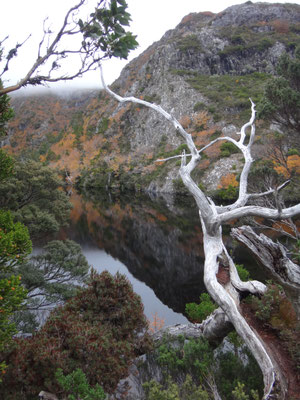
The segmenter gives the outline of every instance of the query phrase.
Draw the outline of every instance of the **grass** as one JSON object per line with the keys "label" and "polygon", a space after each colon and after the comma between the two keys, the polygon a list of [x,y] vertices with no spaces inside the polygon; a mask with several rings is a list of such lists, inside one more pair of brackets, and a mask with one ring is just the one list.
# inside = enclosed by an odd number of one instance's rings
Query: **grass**
{"label": "grass", "polygon": [[281,32],[280,28],[276,28],[275,24],[271,22],[271,29],[261,30],[262,26],[258,24],[254,24],[251,26],[241,26],[233,28],[231,27],[225,27],[220,30],[220,37],[229,40],[229,45],[219,52],[219,56],[224,56],[236,54],[242,54],[248,51],[262,52],[273,46],[276,42],[280,42],[289,47],[294,43],[295,45],[300,44],[299,31],[300,24],[288,24],[285,32]]}
{"label": "grass", "polygon": [[[265,85],[270,78],[269,74],[256,72],[244,75],[204,75],[194,72],[179,70],[174,70],[171,72],[185,77],[186,81],[196,90],[197,90],[209,100],[213,105],[207,105],[207,109],[214,117],[221,113],[221,114],[228,113],[229,108],[232,115],[233,110],[239,113],[239,118],[243,120],[247,119],[250,114],[250,106],[249,97],[257,104],[261,99],[263,95]],[[196,108],[200,107],[196,102]]]}

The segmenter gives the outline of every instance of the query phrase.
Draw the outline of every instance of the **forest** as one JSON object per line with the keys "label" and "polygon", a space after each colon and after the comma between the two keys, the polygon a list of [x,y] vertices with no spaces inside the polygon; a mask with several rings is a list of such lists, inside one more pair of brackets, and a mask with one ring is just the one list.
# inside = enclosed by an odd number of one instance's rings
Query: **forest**
{"label": "forest", "polygon": [[[157,44],[157,53],[150,48],[128,65],[114,85],[106,86],[101,64],[115,58],[127,59],[129,52],[137,47],[136,37],[127,29],[131,20],[125,0],[99,1],[86,21],[78,17],[85,0],[81,0],[67,12],[61,29],[50,38],[46,27],[39,46],[37,59],[16,85],[6,85],[4,78],[25,42],[12,49],[5,49],[5,37],[0,43],[0,215],[0,399],[54,399],[87,400],[123,398],[152,400],[267,399],[299,399],[300,370],[299,321],[300,257],[299,216],[300,141],[300,27],[299,23],[300,7],[296,5],[272,5],[267,9],[249,2],[226,10],[220,15],[201,13],[185,17],[176,29]],[[79,244],[60,234],[70,223],[70,213],[78,211],[70,193],[74,191],[91,201],[108,190],[122,198],[128,193],[139,201],[141,192],[152,193],[168,191],[176,198],[185,198],[197,207],[204,255],[203,276],[206,292],[201,293],[198,302],[187,303],[184,312],[190,324],[164,327],[157,317],[151,322],[146,319],[142,302],[127,278],[120,274],[98,273],[88,263]],[[24,87],[74,79],[92,69],[100,70],[102,90],[85,94],[83,99],[63,100],[50,95],[51,112],[45,112],[37,97],[23,101],[10,95]],[[251,275],[246,267],[236,262],[224,238],[225,230],[233,240],[246,248],[272,278],[264,281]],[[220,40],[226,40],[226,46],[216,50],[222,73],[213,65],[210,75],[194,69],[194,60],[209,65],[201,34],[207,28],[214,29]],[[177,65],[169,55],[166,79],[169,92],[154,90],[155,63],[166,48],[172,48]],[[261,66],[240,70],[243,59],[257,54],[257,59],[266,59],[272,50],[273,70]],[[82,61],[78,68],[67,76],[59,70],[62,62],[70,61],[74,53]],[[248,27],[237,24],[233,32],[228,32],[227,15],[232,25],[236,9],[241,20],[250,14]],[[77,37],[77,50],[61,47],[64,36]],[[151,213],[163,228],[166,218],[158,209]],[[119,224],[125,223],[129,206],[118,212]],[[179,86],[185,94],[176,98]],[[289,295],[289,290],[296,294],[297,301]],[[284,48],[278,56],[274,48]],[[227,70],[236,63],[235,70]],[[131,128],[136,123],[134,136]]]}

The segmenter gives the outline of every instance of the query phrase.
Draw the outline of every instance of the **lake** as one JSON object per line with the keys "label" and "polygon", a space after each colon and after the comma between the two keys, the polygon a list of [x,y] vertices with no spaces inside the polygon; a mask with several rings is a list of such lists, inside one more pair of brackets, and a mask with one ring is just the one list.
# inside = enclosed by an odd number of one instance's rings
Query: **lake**
{"label": "lake", "polygon": [[[71,214],[71,223],[68,229],[62,231],[61,238],[71,238],[80,244],[87,259],[91,266],[100,272],[107,270],[113,274],[119,272],[126,275],[132,284],[134,289],[142,298],[146,317],[151,321],[156,317],[167,325],[187,322],[184,313],[186,302],[198,302],[200,294],[206,291],[203,281],[203,260],[202,235],[198,213],[192,198],[188,198],[183,201],[175,201],[170,197],[150,197],[146,195],[133,193],[121,196],[103,192],[98,192],[86,198],[77,194],[72,194],[71,199],[74,207]],[[239,252],[241,257],[245,256],[245,252]],[[226,243],[230,245],[230,238]]]}

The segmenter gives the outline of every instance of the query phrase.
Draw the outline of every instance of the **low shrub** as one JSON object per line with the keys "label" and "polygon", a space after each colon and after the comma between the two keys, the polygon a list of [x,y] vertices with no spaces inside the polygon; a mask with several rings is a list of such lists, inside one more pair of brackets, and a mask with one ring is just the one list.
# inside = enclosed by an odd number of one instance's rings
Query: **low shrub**
{"label": "low shrub", "polygon": [[238,153],[239,151],[239,149],[231,142],[223,142],[220,147],[221,153],[221,157],[228,157],[232,154]]}
{"label": "low shrub", "polygon": [[114,391],[120,379],[125,378],[128,374],[128,369],[133,359],[151,348],[150,340],[146,332],[148,327],[140,297],[133,292],[131,285],[125,276],[118,274],[113,276],[106,271],[99,275],[93,271],[87,288],[83,289],[62,307],[57,307],[51,314],[44,326],[34,335],[28,339],[15,339],[15,348],[4,356],[9,365],[0,388],[3,398],[10,400],[33,399],[42,388],[50,392],[58,393],[60,389],[55,379],[56,369],[61,368],[64,374],[70,374],[79,367],[86,376],[88,384],[93,387],[97,384],[101,385],[106,392],[110,393]]}
{"label": "low shrub", "polygon": [[192,303],[190,303],[186,304],[186,306],[185,310],[188,317],[192,322],[199,323],[206,319],[217,307],[217,306],[211,299],[208,293],[202,293],[200,297],[200,304]]}

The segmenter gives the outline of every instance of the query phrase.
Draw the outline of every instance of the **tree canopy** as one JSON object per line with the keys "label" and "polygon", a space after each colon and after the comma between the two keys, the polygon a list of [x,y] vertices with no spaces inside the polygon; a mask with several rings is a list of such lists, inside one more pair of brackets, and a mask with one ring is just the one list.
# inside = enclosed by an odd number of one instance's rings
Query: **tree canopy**
{"label": "tree canopy", "polygon": [[[14,223],[11,213],[7,211],[0,210],[0,352],[7,348],[11,343],[12,337],[16,332],[15,324],[11,320],[12,315],[20,308],[22,303],[26,296],[26,291],[21,284],[21,277],[15,274],[13,268],[22,263],[24,259],[31,251],[31,243],[27,228],[22,224],[18,222]],[[4,373],[6,366],[0,355],[0,372]]]}
{"label": "tree canopy", "polygon": [[277,67],[277,76],[270,80],[266,87],[264,98],[260,106],[261,109],[260,116],[275,121],[285,128],[298,134],[300,129],[300,47],[297,47],[294,58],[293,58],[286,54],[283,55],[280,60]]}
{"label": "tree canopy", "polygon": [[54,240],[47,243],[40,254],[34,255],[29,259],[19,265],[15,269],[15,273],[21,276],[21,282],[27,291],[27,296],[22,308],[14,314],[14,320],[17,324],[19,331],[28,333],[33,332],[38,328],[41,322],[40,317],[43,321],[43,315],[39,315],[44,311],[47,315],[50,310],[76,295],[79,289],[88,278],[89,265],[78,244],[71,240]]}
{"label": "tree canopy", "polygon": [[63,183],[57,172],[38,162],[33,161],[15,162],[14,174],[4,182],[0,182],[0,208],[11,210],[16,220],[23,223],[28,227],[31,237],[36,239],[43,235],[57,232],[61,226],[65,225],[68,220],[71,204],[68,197],[65,192],[61,190]]}
{"label": "tree canopy", "polygon": [[61,368],[64,374],[69,374],[79,367],[86,375],[89,385],[94,386],[99,383],[106,392],[112,393],[121,378],[126,377],[132,360],[138,355],[149,349],[147,342],[147,322],[143,313],[143,307],[140,297],[133,292],[131,285],[125,276],[118,274],[113,276],[107,272],[99,274],[92,272],[88,287],[83,289],[63,306],[56,308],[51,314],[44,326],[31,338],[15,340],[16,347],[6,354],[6,359],[11,366],[7,371],[0,389],[3,396],[8,400],[15,400],[29,398],[43,389],[53,393],[60,393],[60,388],[55,379],[56,369]]}

